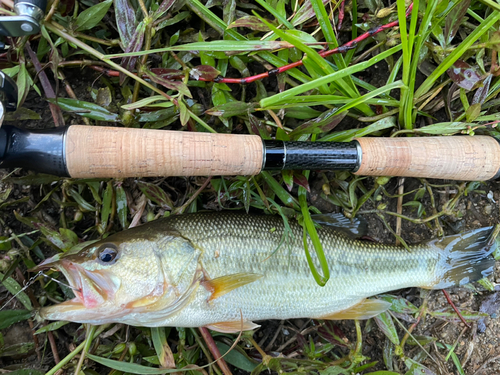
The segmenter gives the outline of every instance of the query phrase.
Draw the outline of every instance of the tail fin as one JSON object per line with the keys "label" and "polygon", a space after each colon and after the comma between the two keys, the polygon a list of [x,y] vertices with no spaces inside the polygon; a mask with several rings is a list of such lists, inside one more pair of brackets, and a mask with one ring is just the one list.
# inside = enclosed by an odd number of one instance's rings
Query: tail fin
{"label": "tail fin", "polygon": [[500,230],[500,226],[482,228],[470,231],[457,235],[448,236],[438,240],[434,240],[429,243],[430,246],[434,246],[440,249],[440,259],[438,263],[438,270],[437,272],[438,282],[431,288],[438,289],[446,288],[455,285],[463,285],[473,281],[476,281],[488,276],[494,272],[495,260],[491,254],[497,249],[499,240],[497,236]]}

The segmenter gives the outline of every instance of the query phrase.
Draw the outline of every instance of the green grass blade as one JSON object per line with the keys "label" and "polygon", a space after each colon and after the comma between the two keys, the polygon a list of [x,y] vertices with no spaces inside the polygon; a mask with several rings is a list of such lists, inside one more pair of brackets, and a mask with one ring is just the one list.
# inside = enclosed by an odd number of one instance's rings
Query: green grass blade
{"label": "green grass blade", "polygon": [[365,127],[360,129],[350,129],[330,134],[318,140],[321,141],[348,142],[353,140],[355,138],[359,138],[374,132],[390,128],[396,126],[396,122],[394,117],[387,117]]}
{"label": "green grass blade", "polygon": [[299,206],[295,198],[291,197],[293,196],[282,187],[270,173],[266,171],[262,171],[261,173],[267,183],[284,204],[297,210],[299,210]]}
{"label": "green grass blade", "polygon": [[17,281],[10,277],[7,277],[4,281],[4,274],[0,272],[0,277],[1,283],[11,294],[16,296],[16,297],[24,306],[28,310],[33,310],[33,307],[29,298]]}
{"label": "green grass blade", "polygon": [[320,78],[269,97],[262,99],[259,103],[260,107],[265,108],[285,102],[286,103],[288,99],[309,91],[321,85],[327,84],[333,81],[366,69],[400,50],[402,47],[398,45],[375,56],[369,60],[349,67],[345,69],[332,73]]}
{"label": "green grass blade", "polygon": [[373,98],[385,92],[389,92],[394,89],[403,88],[407,86],[401,81],[397,81],[393,83],[382,87],[366,94],[356,99],[354,99],[349,103],[345,104],[344,106],[339,109],[337,113],[340,113],[358,105],[368,99]]}
{"label": "green grass blade", "polygon": [[418,70],[419,58],[422,48],[430,33],[430,29],[431,21],[434,15],[439,2],[436,0],[429,0],[425,11],[415,43],[414,56],[411,65],[410,71],[409,90],[408,105],[406,109],[407,111],[405,120],[409,121],[413,124],[416,119],[417,111],[413,111],[416,76]]}
{"label": "green grass blade", "polygon": [[500,12],[500,4],[497,3],[491,0],[478,0],[482,3],[488,6],[498,12]]}
{"label": "green grass blade", "polygon": [[[330,49],[338,47],[339,44],[337,40],[323,2],[320,0],[311,0],[311,3],[316,14],[317,18],[329,47]],[[344,69],[349,65],[345,61],[342,54],[334,54],[332,57],[335,62],[339,68]],[[352,90],[355,96],[361,96],[353,81],[350,76],[344,80],[349,86]]]}
{"label": "green grass blade", "polygon": [[462,56],[473,43],[500,19],[500,12],[494,12],[488,16],[483,23],[478,26],[455,50],[446,57],[443,61],[427,78],[420,86],[415,93],[415,98],[417,99],[428,92],[441,75],[445,73],[453,64],[456,61]]}
{"label": "green grass blade", "polygon": [[409,93],[408,86],[410,72],[411,58],[411,47],[408,40],[406,20],[406,7],[405,0],[397,0],[397,11],[398,15],[401,39],[402,52],[403,64],[402,79],[406,87],[401,88],[401,95],[402,111],[400,111],[399,117],[400,123],[404,125],[406,128],[411,129],[413,124],[406,123],[405,114],[405,109],[408,105],[408,97]]}
{"label": "green grass blade", "polygon": [[[351,15],[353,20],[357,20],[358,18],[357,5],[357,0],[353,0],[351,4]],[[349,65],[356,51],[356,49],[352,49],[347,52],[347,53],[344,59],[344,60],[348,66]],[[352,40],[358,37],[358,28],[354,22],[352,25],[351,41]]]}
{"label": "green grass blade", "polygon": [[[408,46],[410,58],[413,54],[413,59],[411,59],[409,69],[406,77],[408,80],[403,82],[408,86],[408,90],[406,90],[407,95],[406,95],[404,104],[403,109],[403,115],[405,127],[408,129],[413,129],[413,113],[414,83],[414,77],[412,78],[416,72],[416,61],[418,64],[419,57],[418,53],[414,53],[415,34],[416,32],[418,16],[419,3],[418,1],[413,3],[414,4],[411,15],[410,27],[409,31],[408,40]],[[415,71],[413,70],[415,67]]]}
{"label": "green grass blade", "polygon": [[[332,25],[329,21],[329,17],[327,13],[324,5],[321,0],[310,0],[314,11],[315,11],[318,22],[322,30],[324,36],[326,40],[329,44],[329,49],[338,47],[338,42],[335,36],[335,33],[333,29]],[[339,64],[340,67],[346,67],[345,62],[341,65]]]}
{"label": "green grass blade", "polygon": [[230,52],[253,52],[263,50],[276,50],[281,48],[288,47],[285,43],[278,41],[255,41],[245,40],[241,41],[227,40],[214,40],[216,41],[202,42],[196,42],[179,45],[174,46],[135,52],[106,55],[105,58],[113,59],[134,56],[140,56],[148,54],[160,53],[172,51],[206,51],[213,52],[211,51]]}
{"label": "green grass blade", "polygon": [[198,0],[187,0],[186,5],[203,20],[206,22],[221,34],[229,37],[236,40],[244,40],[247,39],[240,34],[235,30],[227,28],[227,24],[217,16]]}
{"label": "green grass blade", "polygon": [[[324,58],[319,55],[314,49],[306,45],[298,38],[293,35],[284,32],[278,29],[261,17],[262,21],[277,35],[284,40],[292,44],[307,55],[303,59],[306,66],[306,61],[310,59],[327,74],[335,73],[333,69]],[[358,97],[359,93],[339,78],[338,82],[334,82],[334,87],[346,95],[352,97]],[[370,107],[363,105],[358,109],[368,116],[374,114]],[[323,85],[318,85],[319,87]]]}
{"label": "green grass blade", "polygon": [[[304,222],[304,236],[303,240],[307,261],[315,280],[320,286],[324,286],[330,277],[330,273],[327,261],[315,226],[310,214],[307,202],[307,191],[304,187],[300,186],[298,192],[299,202]],[[321,267],[322,275],[317,270],[308,248],[307,239],[308,235],[313,244],[316,255]],[[304,175],[307,179],[309,176],[309,171],[304,171]]]}
{"label": "green grass blade", "polygon": [[[324,4],[322,0],[311,0],[311,4],[316,14],[317,19],[323,32],[324,37],[329,44],[328,45],[330,49],[340,46],[336,38],[334,31]],[[345,61],[343,56],[340,54],[336,54],[332,56],[338,67],[342,69],[346,68],[348,66]],[[358,97],[360,94],[350,77],[346,80],[350,87],[356,94]]]}
{"label": "green grass blade", "polygon": [[167,373],[180,372],[184,371],[193,370],[193,368],[185,369],[163,369],[148,367],[134,363],[131,363],[114,360],[87,353],[87,357],[96,362],[100,364],[119,371],[135,374],[146,375],[159,375]]}
{"label": "green grass blade", "polygon": [[[347,103],[351,103],[354,99],[349,98],[341,96],[331,95],[311,95],[311,97],[298,97],[290,99],[287,104],[280,104],[275,106],[267,107],[267,109],[296,108],[310,107],[322,105],[342,105]],[[373,99],[366,98],[363,103],[370,105],[374,105],[396,107],[400,107],[400,102],[397,100],[390,100],[379,98],[371,98]],[[379,94],[382,96],[383,92]],[[317,98],[317,100],[313,99]]]}
{"label": "green grass blade", "polygon": [[[186,5],[210,25],[220,32],[220,33],[229,37],[235,40],[243,41],[247,39],[232,28],[228,29],[227,24],[206,7],[198,0],[187,0]],[[288,62],[276,56],[269,52],[259,52],[259,56],[275,66],[285,66]],[[311,80],[308,76],[296,69],[292,69],[287,73],[292,77],[301,81],[302,82],[307,82]]]}
{"label": "green grass blade", "polygon": [[167,352],[165,349],[165,346],[168,346],[165,333],[165,327],[151,327],[151,335],[153,343],[154,348],[157,354],[159,361],[163,368],[167,367],[167,363],[168,359]]}
{"label": "green grass blade", "polygon": [[289,29],[294,29],[294,27],[287,19],[282,17],[271,5],[267,3],[263,0],[256,0],[256,2],[260,5],[278,20],[278,21]]}

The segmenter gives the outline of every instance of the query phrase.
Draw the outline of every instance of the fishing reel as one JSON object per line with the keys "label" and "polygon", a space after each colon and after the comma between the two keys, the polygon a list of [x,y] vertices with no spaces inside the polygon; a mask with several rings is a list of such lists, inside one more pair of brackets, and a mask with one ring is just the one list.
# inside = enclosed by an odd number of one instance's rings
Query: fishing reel
{"label": "fishing reel", "polygon": [[[40,22],[44,17],[47,4],[47,0],[15,0],[14,5],[15,16],[0,16],[0,36],[7,37],[17,37],[35,34],[40,32]],[[18,93],[16,83],[8,76],[4,73],[0,71],[0,127],[3,122],[4,116],[6,111],[15,111],[17,108]],[[5,49],[5,43],[0,40],[0,49]]]}
{"label": "fishing reel", "polygon": [[47,3],[47,0],[15,0],[14,5],[15,16],[4,16],[0,17],[0,35],[16,37],[35,34],[40,32],[40,22],[44,16]]}
{"label": "fishing reel", "polygon": [[6,111],[11,113],[17,109],[18,91],[16,83],[7,75],[4,72],[0,71],[0,126],[2,125]]}

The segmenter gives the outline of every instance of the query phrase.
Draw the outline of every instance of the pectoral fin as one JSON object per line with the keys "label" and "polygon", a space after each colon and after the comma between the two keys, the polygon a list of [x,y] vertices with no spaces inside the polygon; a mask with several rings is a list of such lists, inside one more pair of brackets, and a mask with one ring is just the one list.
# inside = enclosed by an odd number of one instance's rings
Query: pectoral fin
{"label": "pectoral fin", "polygon": [[218,332],[225,333],[237,333],[241,331],[244,331],[256,329],[261,326],[250,321],[230,321],[228,322],[221,322],[212,324],[205,327]]}
{"label": "pectoral fin", "polygon": [[200,283],[206,288],[206,289],[212,293],[209,299],[209,301],[213,300],[222,296],[230,292],[235,289],[255,281],[264,276],[260,274],[248,273],[238,273],[224,276],[209,280],[205,280]]}
{"label": "pectoral fin", "polygon": [[127,309],[133,309],[137,308],[150,306],[158,301],[159,297],[155,295],[148,295],[140,299],[133,301],[132,301],[125,305],[126,310]]}
{"label": "pectoral fin", "polygon": [[374,299],[366,299],[353,306],[347,309],[320,317],[321,319],[330,320],[360,319],[360,320],[372,318],[389,309],[392,303],[386,301]]}

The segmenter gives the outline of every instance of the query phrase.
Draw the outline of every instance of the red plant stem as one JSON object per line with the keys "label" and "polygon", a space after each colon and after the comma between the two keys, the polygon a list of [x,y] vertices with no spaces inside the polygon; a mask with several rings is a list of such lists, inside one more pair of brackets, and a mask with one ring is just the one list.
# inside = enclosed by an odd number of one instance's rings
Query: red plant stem
{"label": "red plant stem", "polygon": [[337,30],[340,30],[342,26],[345,15],[345,0],[341,0],[343,1],[341,2],[338,17],[338,21]]}
{"label": "red plant stem", "polygon": [[109,69],[101,66],[94,65],[90,65],[89,67],[94,70],[102,73],[108,76],[113,77],[119,77],[120,73],[120,72],[112,70]]}
{"label": "red plant stem", "polygon": [[442,289],[442,291],[444,295],[448,302],[456,313],[460,319],[464,324],[464,325],[470,329],[471,327],[465,320],[463,316],[461,314],[458,309],[454,304],[451,299],[449,293],[444,289]]}
{"label": "red plant stem", "polygon": [[199,330],[207,345],[207,346],[217,362],[220,368],[225,375],[230,375],[232,374],[226,362],[222,357],[220,352],[208,329],[204,327],[200,327]]}
{"label": "red plant stem", "polygon": [[413,331],[420,322],[422,317],[425,315],[426,311],[426,306],[427,302],[425,299],[424,302],[422,306],[420,307],[420,311],[415,322],[410,326],[401,341],[400,346],[403,349],[407,340],[410,336]]}
{"label": "red plant stem", "polygon": [[[59,354],[57,350],[57,346],[52,332],[48,330],[47,334],[52,352],[54,357],[54,361],[57,365],[60,361],[60,359]],[[45,324],[43,325],[48,325],[46,324]]]}
{"label": "red plant stem", "polygon": [[[49,98],[55,99],[56,96],[51,84],[36,55],[31,48],[28,42],[25,47],[36,70],[42,86],[44,90],[46,97]],[[56,127],[64,126],[64,118],[61,110],[59,106],[53,103],[49,103],[49,107]]]}
{"label": "red plant stem", "polygon": [[[362,41],[385,30],[399,25],[399,21],[397,20],[387,24],[376,27],[367,31],[356,38],[348,42],[343,45],[333,49],[319,52],[319,56],[326,57],[338,53],[344,53],[351,49],[356,48],[357,44]],[[272,76],[303,65],[303,59],[298,61],[254,76],[239,79],[218,77],[212,81],[222,83],[247,84],[258,80]],[[413,2],[408,8],[406,12],[406,17],[410,16],[413,6]],[[210,81],[212,80],[200,78],[201,81]]]}
{"label": "red plant stem", "polygon": [[[285,72],[289,70],[303,65],[303,60],[298,61],[278,68],[276,68],[260,74],[244,78],[232,78],[218,77],[214,79],[208,79],[201,77],[197,79],[201,81],[222,83],[246,84]],[[358,44],[362,41],[383,31],[399,25],[399,21],[397,20],[371,29],[352,40],[339,47],[329,50],[324,50],[317,53],[324,58],[334,54],[347,52],[349,50],[356,48]],[[91,65],[90,68],[101,72],[110,76],[118,76],[120,73],[98,66]],[[406,12],[406,18],[410,15],[413,7],[413,3],[411,3]]]}

